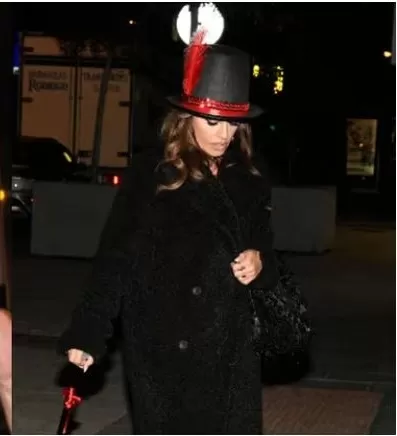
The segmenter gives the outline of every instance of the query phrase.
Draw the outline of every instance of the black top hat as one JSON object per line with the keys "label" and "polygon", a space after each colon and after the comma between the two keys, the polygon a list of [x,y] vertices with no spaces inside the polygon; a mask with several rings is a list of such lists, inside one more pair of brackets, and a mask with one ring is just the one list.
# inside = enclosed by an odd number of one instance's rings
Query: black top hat
{"label": "black top hat", "polygon": [[263,112],[261,108],[249,103],[249,85],[251,73],[251,64],[249,55],[235,48],[219,45],[207,45],[202,43],[206,31],[199,31],[185,53],[183,92],[181,97],[169,97],[168,101],[173,105],[190,113],[204,117],[225,120],[242,120],[258,116]]}

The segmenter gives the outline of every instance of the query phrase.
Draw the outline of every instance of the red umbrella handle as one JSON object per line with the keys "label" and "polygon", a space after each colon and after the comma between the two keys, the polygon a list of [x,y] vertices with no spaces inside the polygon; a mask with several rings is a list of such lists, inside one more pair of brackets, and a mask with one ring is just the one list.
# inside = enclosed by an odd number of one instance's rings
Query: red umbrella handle
{"label": "red umbrella handle", "polygon": [[73,387],[63,388],[64,410],[62,416],[59,430],[57,434],[68,434],[68,428],[72,411],[82,402],[82,398],[76,394],[76,389]]}
{"label": "red umbrella handle", "polygon": [[77,395],[74,387],[68,387],[63,389],[64,405],[65,408],[69,410],[74,408],[78,406],[81,402],[82,398]]}

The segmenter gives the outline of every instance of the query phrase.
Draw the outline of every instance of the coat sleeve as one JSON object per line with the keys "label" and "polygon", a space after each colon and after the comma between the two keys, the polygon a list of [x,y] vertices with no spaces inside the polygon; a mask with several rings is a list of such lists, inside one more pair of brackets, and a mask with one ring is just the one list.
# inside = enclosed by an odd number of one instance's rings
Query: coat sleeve
{"label": "coat sleeve", "polygon": [[254,206],[251,215],[250,224],[251,232],[250,239],[251,243],[249,247],[260,251],[263,265],[261,273],[258,276],[251,284],[252,287],[263,289],[271,289],[276,286],[279,279],[279,274],[277,260],[273,247],[273,233],[271,223],[271,190],[269,181],[264,178],[262,184],[260,197]]}
{"label": "coat sleeve", "polygon": [[132,230],[139,219],[139,214],[149,197],[152,186],[148,177],[150,170],[147,166],[145,174],[140,165],[136,165],[127,170],[123,178],[121,187],[115,197],[109,217],[102,233],[98,251],[88,280],[83,289],[82,300],[75,309],[69,326],[60,339],[57,350],[61,353],[65,353],[71,348],[81,349],[93,356],[96,361],[105,354],[107,342],[113,332],[113,322],[119,313],[122,296],[127,286],[125,279],[133,266],[133,259],[123,247],[123,242],[126,238],[126,233]]}

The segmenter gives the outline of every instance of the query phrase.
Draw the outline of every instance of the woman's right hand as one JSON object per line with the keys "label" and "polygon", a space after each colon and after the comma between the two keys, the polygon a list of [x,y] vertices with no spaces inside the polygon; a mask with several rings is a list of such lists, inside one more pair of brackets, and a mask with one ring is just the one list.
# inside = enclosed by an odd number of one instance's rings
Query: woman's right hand
{"label": "woman's right hand", "polygon": [[68,352],[68,358],[69,362],[77,366],[82,369],[85,373],[94,362],[94,360],[92,356],[79,349],[69,349]]}

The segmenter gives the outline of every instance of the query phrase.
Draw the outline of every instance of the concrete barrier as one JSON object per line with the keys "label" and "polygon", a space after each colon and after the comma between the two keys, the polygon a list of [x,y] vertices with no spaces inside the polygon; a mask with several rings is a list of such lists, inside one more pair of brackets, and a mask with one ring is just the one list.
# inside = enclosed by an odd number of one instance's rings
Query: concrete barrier
{"label": "concrete barrier", "polygon": [[272,218],[272,222],[274,234],[274,246],[275,250],[314,253],[320,253],[332,249],[335,237],[336,215],[336,188],[332,186],[316,187],[291,187],[279,186],[272,189],[272,201],[273,207]]}
{"label": "concrete barrier", "polygon": [[[85,258],[92,258],[96,253],[101,233],[111,208],[117,188],[111,186],[71,183],[36,182],[33,187],[34,199],[32,222],[31,253],[37,255]],[[272,220],[274,235],[274,249],[284,251],[319,253],[332,249],[335,237],[336,195],[336,187],[287,187],[279,186],[272,189],[272,201],[273,205]]]}
{"label": "concrete barrier", "polygon": [[45,182],[35,182],[33,188],[34,201],[33,206],[32,220],[31,253],[35,255],[55,256],[85,258],[92,258],[96,253],[101,233],[112,205],[117,188],[112,186],[75,183]]}

